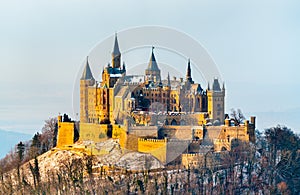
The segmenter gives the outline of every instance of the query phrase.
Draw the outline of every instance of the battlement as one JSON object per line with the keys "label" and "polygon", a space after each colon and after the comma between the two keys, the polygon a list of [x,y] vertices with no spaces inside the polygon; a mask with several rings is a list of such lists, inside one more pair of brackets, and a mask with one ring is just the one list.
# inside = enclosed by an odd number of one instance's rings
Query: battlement
{"label": "battlement", "polygon": [[163,143],[168,142],[167,138],[163,139],[152,139],[142,138],[138,138],[138,141],[141,142],[159,142]]}
{"label": "battlement", "polygon": [[200,145],[200,147],[199,145],[200,149],[211,149],[212,147],[212,145]]}
{"label": "battlement", "polygon": [[227,140],[229,139],[214,139],[214,143],[228,143],[231,142]]}
{"label": "battlement", "polygon": [[182,157],[197,157],[198,156],[199,157],[204,155],[201,153],[184,153],[186,154],[182,154]]}
{"label": "battlement", "polygon": [[176,143],[180,142],[181,143],[191,143],[192,141],[191,140],[187,140],[175,139],[167,139],[167,142],[172,143],[170,142]]}

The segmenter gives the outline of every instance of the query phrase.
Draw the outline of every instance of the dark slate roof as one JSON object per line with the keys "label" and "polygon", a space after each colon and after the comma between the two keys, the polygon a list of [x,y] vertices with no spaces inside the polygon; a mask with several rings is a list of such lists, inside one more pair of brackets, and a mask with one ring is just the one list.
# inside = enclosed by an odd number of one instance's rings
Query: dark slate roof
{"label": "dark slate roof", "polygon": [[221,91],[220,85],[217,78],[215,78],[213,82],[212,90],[215,91]]}
{"label": "dark slate roof", "polygon": [[147,70],[158,71],[159,71],[159,70],[155,57],[153,52],[153,48],[152,47],[152,52],[148,66]]}
{"label": "dark slate roof", "polygon": [[118,68],[114,68],[110,66],[105,68],[107,69],[109,74],[121,74],[125,72],[125,70],[123,69]]}
{"label": "dark slate roof", "polygon": [[94,78],[91,71],[88,60],[88,58],[87,56],[86,64],[82,74],[81,80],[94,80]]}
{"label": "dark slate roof", "polygon": [[115,38],[113,52],[111,53],[115,56],[117,56],[121,54],[119,48],[118,39],[117,38],[117,34],[115,34]]}

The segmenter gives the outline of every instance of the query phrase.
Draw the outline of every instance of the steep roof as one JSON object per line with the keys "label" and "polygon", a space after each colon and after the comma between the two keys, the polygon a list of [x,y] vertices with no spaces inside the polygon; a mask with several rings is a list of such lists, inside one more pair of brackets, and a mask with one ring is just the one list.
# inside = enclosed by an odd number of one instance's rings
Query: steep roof
{"label": "steep roof", "polygon": [[82,74],[81,80],[94,80],[94,78],[91,71],[88,60],[88,56],[86,62],[85,67]]}
{"label": "steep roof", "polygon": [[213,82],[213,86],[212,87],[213,91],[221,91],[220,85],[217,78],[215,78]]}
{"label": "steep roof", "polygon": [[159,69],[156,61],[155,56],[153,51],[154,47],[152,47],[152,52],[149,63],[148,62],[148,66],[147,70],[158,71],[159,71]]}
{"label": "steep roof", "polygon": [[119,48],[118,39],[117,38],[117,34],[115,34],[115,38],[113,50],[112,54],[115,56],[117,56],[121,54]]}

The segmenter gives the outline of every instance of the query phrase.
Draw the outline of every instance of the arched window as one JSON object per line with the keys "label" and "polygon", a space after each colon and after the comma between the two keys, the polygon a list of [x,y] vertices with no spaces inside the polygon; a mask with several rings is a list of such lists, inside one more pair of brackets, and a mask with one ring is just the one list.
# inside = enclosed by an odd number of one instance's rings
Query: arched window
{"label": "arched window", "polygon": [[175,119],[174,118],[171,122],[171,125],[177,125],[177,123]]}
{"label": "arched window", "polygon": [[221,151],[227,151],[227,148],[223,146],[221,149]]}
{"label": "arched window", "polygon": [[181,120],[180,123],[180,125],[186,125],[186,124],[185,120]]}

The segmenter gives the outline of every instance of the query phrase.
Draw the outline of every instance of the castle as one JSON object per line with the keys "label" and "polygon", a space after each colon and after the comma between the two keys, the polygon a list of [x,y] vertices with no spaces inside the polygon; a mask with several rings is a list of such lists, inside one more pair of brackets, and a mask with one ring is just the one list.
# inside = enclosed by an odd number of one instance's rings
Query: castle
{"label": "castle", "polygon": [[[111,138],[118,140],[121,146],[127,149],[150,153],[166,164],[173,161],[181,161],[186,165],[193,161],[188,153],[197,153],[212,148],[216,151],[230,150],[232,140],[237,139],[248,142],[254,142],[255,117],[251,117],[250,122],[246,119],[243,125],[234,126],[229,119],[225,118],[224,107],[225,90],[224,83],[221,88],[218,78],[213,79],[212,86],[208,85],[206,90],[198,83],[193,80],[190,60],[187,61],[186,79],[175,77],[171,80],[169,73],[166,79],[162,78],[160,69],[154,53],[154,46],[152,49],[149,62],[144,75],[127,75],[125,63],[121,64],[121,55],[117,35],[115,35],[111,62],[104,67],[102,73],[102,81],[95,80],[87,58],[80,82],[80,123],[79,140],[99,142]],[[66,134],[73,135],[70,131],[73,126],[68,122],[64,122],[59,118],[58,146],[71,145],[73,138],[66,139]]]}

